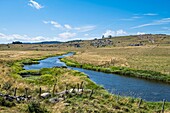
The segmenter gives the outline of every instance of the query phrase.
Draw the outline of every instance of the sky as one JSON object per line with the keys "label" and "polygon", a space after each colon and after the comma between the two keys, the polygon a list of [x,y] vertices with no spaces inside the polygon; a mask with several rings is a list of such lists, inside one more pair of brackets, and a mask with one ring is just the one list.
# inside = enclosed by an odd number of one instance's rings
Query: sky
{"label": "sky", "polygon": [[97,38],[101,38],[103,34],[106,38],[108,35],[117,36],[148,34],[170,34],[170,0],[0,0],[0,43],[10,43],[13,41],[31,42],[52,41],[56,41],[83,40],[87,40]]}

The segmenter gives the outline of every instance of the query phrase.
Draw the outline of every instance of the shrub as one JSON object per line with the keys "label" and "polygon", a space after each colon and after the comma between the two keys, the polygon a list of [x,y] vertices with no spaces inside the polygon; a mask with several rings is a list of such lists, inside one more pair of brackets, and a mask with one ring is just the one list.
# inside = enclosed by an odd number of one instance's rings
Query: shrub
{"label": "shrub", "polygon": [[40,75],[40,74],[39,70],[23,70],[18,73],[21,75]]}
{"label": "shrub", "polygon": [[9,90],[11,88],[12,84],[10,81],[8,81],[4,83],[2,89]]}
{"label": "shrub", "polygon": [[37,61],[35,61],[31,59],[26,59],[22,61],[22,64],[26,65],[39,64],[39,62]]}
{"label": "shrub", "polygon": [[46,111],[48,110],[44,107],[42,107],[40,103],[35,101],[32,101],[32,102],[28,104],[27,112],[28,111],[30,113],[49,113],[49,111]]}

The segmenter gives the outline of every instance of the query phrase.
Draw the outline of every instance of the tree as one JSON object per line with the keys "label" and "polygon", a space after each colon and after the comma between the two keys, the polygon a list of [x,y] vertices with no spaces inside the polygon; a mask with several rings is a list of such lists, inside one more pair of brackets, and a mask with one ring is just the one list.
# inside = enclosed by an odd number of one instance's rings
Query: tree
{"label": "tree", "polygon": [[108,38],[112,38],[112,35],[109,35]]}
{"label": "tree", "polygon": [[102,39],[106,38],[104,37],[106,36],[102,35]]}
{"label": "tree", "polygon": [[16,41],[12,42],[12,44],[21,44],[23,43],[19,41]]}

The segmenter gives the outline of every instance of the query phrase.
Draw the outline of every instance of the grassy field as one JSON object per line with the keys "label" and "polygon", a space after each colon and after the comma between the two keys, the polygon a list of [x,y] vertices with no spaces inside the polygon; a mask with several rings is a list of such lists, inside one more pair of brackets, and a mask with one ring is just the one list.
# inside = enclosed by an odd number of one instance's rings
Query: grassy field
{"label": "grassy field", "polygon": [[[163,74],[170,75],[170,54],[169,37],[164,39],[159,37],[154,38],[155,43],[150,43],[146,37],[142,39],[138,37],[118,37],[111,39],[114,42],[112,46],[101,47],[97,48],[97,47],[90,46],[91,41],[84,41],[80,42],[81,48],[70,46],[70,44],[78,43],[76,42],[57,44],[46,45],[38,44],[31,45],[29,44],[18,44],[14,45],[12,44],[0,45],[0,79],[1,85],[0,93],[14,95],[14,90],[17,86],[17,96],[25,94],[25,88],[28,88],[28,94],[32,96],[32,99],[18,103],[16,101],[12,102],[7,101],[0,97],[0,112],[6,113],[10,112],[13,113],[20,112],[22,113],[34,111],[36,110],[40,112],[66,112],[64,113],[71,112],[115,112],[119,113],[124,112],[161,112],[162,102],[142,102],[139,108],[140,99],[136,99],[128,97],[122,97],[115,95],[111,95],[101,87],[93,83],[87,76],[82,73],[75,71],[70,70],[63,68],[59,68],[43,69],[35,71],[27,71],[22,68],[23,64],[37,63],[37,59],[38,60],[52,56],[62,54],[73,50],[77,54],[66,59],[86,66],[91,68],[91,66],[99,68],[104,69],[104,71],[108,71],[107,68],[117,69],[134,70],[149,70],[159,72]],[[41,86],[42,92],[50,92],[51,94],[55,91],[55,93],[65,90],[66,88],[70,89],[75,87],[78,87],[77,84],[81,84],[82,82],[85,90],[83,94],[79,93],[64,95],[63,99],[57,103],[53,104],[49,102],[49,98],[45,99],[39,98],[39,89]],[[132,46],[127,45],[134,43],[138,43],[143,40],[144,46],[138,46],[140,47]],[[170,112],[170,103],[166,102],[165,107],[165,112]],[[24,74],[33,75],[42,75],[40,76],[34,76],[26,78],[19,76]],[[58,98],[61,98],[60,95],[52,95]],[[54,84],[56,84],[55,90],[54,89]],[[91,93],[93,95],[90,97]],[[91,92],[94,90],[94,93]]]}
{"label": "grassy field", "polygon": [[106,48],[89,49],[85,51],[79,52],[75,55],[69,58],[70,59],[79,62],[83,64],[92,64],[94,65],[107,67],[112,66],[120,66],[132,68],[136,69],[149,70],[155,71],[167,74],[170,74],[170,64],[169,66],[170,60],[170,46],[144,46],[140,47],[116,47],[110,48],[104,47]]}
{"label": "grassy field", "polygon": [[[91,81],[87,77],[87,76],[82,73],[62,68],[43,69],[36,71],[42,76],[36,76],[25,78],[18,77],[23,72],[35,75],[35,71],[26,71],[22,70],[22,66],[25,61],[32,61],[28,59],[35,59],[35,60],[43,58],[46,56],[49,56],[64,53],[64,52],[45,51],[39,52],[35,51],[18,51],[12,52],[8,51],[1,51],[1,54],[8,55],[9,59],[0,57],[2,62],[0,66],[1,74],[0,72],[1,92],[4,94],[8,94],[13,95],[15,89],[17,86],[17,91],[16,95],[23,95],[25,92],[25,88],[28,88],[28,94],[32,96],[31,100],[24,101],[20,103],[15,102],[3,101],[5,103],[0,103],[0,112],[6,113],[10,112],[12,113],[21,112],[19,113],[31,112],[32,110],[36,110],[42,112],[54,112],[52,113],[61,112],[104,112],[145,112],[160,112],[161,110],[162,102],[155,102],[157,103],[149,102],[144,102],[138,107],[140,100],[128,97],[121,97],[116,95],[112,95],[105,91],[102,87],[98,86]],[[57,84],[55,88],[55,92],[59,92],[65,90],[66,86],[69,89],[74,87],[82,83],[83,81],[84,92],[83,94],[79,93],[75,94],[71,94],[65,95],[65,99],[55,104],[50,103],[47,99],[39,99],[38,95],[40,86],[42,88],[42,92],[53,92],[53,84]],[[166,102],[165,107],[165,112],[169,112],[170,104]],[[94,92],[90,98],[92,89]],[[10,86],[8,89],[5,87]],[[10,55],[13,56],[14,57],[10,57]],[[15,76],[11,75],[15,74]]]}
{"label": "grassy field", "polygon": [[[94,40],[84,41],[78,42],[74,42],[58,44],[27,44],[6,44],[0,45],[0,50],[4,51],[4,55],[6,50],[7,51],[11,51],[11,52],[15,50],[26,51],[37,51],[74,51],[78,54],[71,58],[72,59],[81,63],[89,63],[94,65],[109,66],[123,66],[132,68],[136,69],[149,70],[155,71],[167,74],[170,74],[170,64],[169,66],[170,61],[169,56],[170,58],[170,36],[168,35],[163,36],[159,35],[151,35],[147,36],[143,35],[145,36],[130,36],[118,37],[110,38],[110,40],[114,43],[110,46],[102,47],[97,48],[90,45]],[[138,44],[140,43],[144,44],[142,45],[144,46],[128,46],[131,44]],[[75,44],[80,44],[80,48],[77,47],[71,46]],[[1,53],[2,58],[6,57],[7,59],[8,55],[4,56],[2,51]],[[103,40],[107,40],[105,39],[100,39]],[[151,40],[155,42],[151,42],[151,41]]]}

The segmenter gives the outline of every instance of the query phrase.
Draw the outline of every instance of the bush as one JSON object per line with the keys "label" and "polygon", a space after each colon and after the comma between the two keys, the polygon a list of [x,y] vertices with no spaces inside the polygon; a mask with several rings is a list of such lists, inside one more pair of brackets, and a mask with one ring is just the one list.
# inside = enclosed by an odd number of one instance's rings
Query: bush
{"label": "bush", "polygon": [[2,89],[9,90],[11,88],[12,84],[10,81],[8,81],[4,83]]}
{"label": "bush", "polygon": [[40,75],[40,74],[39,70],[23,70],[18,73],[21,75]]}
{"label": "bush", "polygon": [[41,106],[39,102],[33,101],[32,102],[28,104],[27,112],[28,111],[30,113],[49,113],[46,108]]}
{"label": "bush", "polygon": [[37,61],[35,61],[31,59],[26,59],[22,61],[22,64],[26,65],[39,64],[39,62]]}

